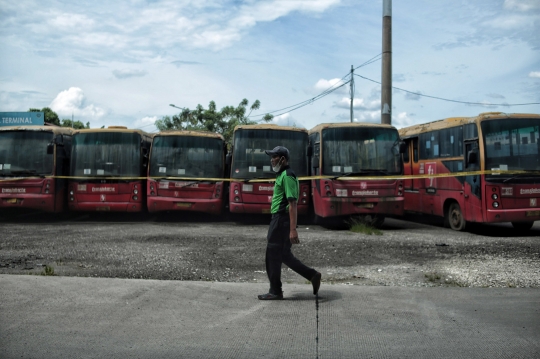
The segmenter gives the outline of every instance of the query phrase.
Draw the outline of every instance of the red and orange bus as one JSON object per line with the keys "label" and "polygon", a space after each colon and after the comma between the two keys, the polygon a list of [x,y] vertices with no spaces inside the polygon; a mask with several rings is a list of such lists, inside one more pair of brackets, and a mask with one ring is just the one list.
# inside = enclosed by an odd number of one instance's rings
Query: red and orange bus
{"label": "red and orange bus", "polygon": [[300,187],[298,205],[298,214],[302,215],[307,214],[310,202],[309,193],[309,181],[300,178],[307,176],[307,155],[308,135],[307,130],[301,128],[271,124],[262,124],[260,125],[243,125],[235,127],[233,137],[232,156],[230,166],[229,209],[231,213],[270,213],[270,208],[276,174],[272,171],[269,156],[264,152],[277,146],[283,146],[289,149],[290,155],[289,164],[299,179]]}
{"label": "red and orange bus", "polygon": [[535,221],[540,219],[540,114],[508,114],[497,112],[493,113],[483,113],[475,117],[455,117],[400,129],[400,135],[407,145],[407,150],[404,154],[405,175],[414,176],[405,181],[405,211],[427,214],[443,217],[445,224],[454,230],[460,231],[466,228],[467,223],[486,223],[511,222],[516,229],[529,230]]}
{"label": "red and orange bus", "polygon": [[215,133],[198,131],[172,131],[168,132],[161,132],[153,136],[148,170],[147,199],[148,212],[169,211],[191,211],[208,213],[218,215],[223,211],[225,190],[224,186],[226,146],[223,136]]}
{"label": "red and orange bus", "polygon": [[140,212],[146,209],[146,182],[148,155],[151,141],[151,137],[143,131],[119,126],[112,126],[105,129],[91,129],[75,131],[73,137],[70,173],[72,177],[69,181],[69,209],[73,211],[104,211],[127,212]]}
{"label": "red and orange bus", "polygon": [[66,177],[69,173],[69,160],[71,148],[72,129],[54,126],[16,126],[12,127],[0,127],[0,210],[24,209],[37,210],[48,212],[62,212],[66,206],[66,193],[67,181]]}
{"label": "red and orange bus", "polygon": [[[325,123],[316,126],[309,131],[310,151],[311,156],[310,175],[316,177],[311,183],[314,218],[315,224],[325,219],[338,219],[352,216],[361,217],[364,222],[378,227],[383,223],[386,216],[402,216],[404,206],[403,181],[397,178],[403,173],[400,150],[404,150],[397,129],[391,126],[367,123]],[[384,178],[384,176],[394,176],[394,178]]]}

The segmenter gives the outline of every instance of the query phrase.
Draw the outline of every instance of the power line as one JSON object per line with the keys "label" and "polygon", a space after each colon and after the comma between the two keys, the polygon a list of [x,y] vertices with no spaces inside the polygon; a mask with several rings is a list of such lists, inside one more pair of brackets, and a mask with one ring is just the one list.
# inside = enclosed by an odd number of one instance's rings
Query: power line
{"label": "power line", "polygon": [[[419,93],[392,86],[392,88],[412,94],[416,95],[435,99],[450,102],[465,104],[470,105],[493,106],[508,106],[506,107],[515,106],[536,105],[540,104],[540,103],[533,103],[511,104],[504,104],[484,103],[472,102],[453,100],[434,96],[426,95]],[[379,82],[360,75],[354,73],[354,75],[369,81],[379,84],[382,84]]]}

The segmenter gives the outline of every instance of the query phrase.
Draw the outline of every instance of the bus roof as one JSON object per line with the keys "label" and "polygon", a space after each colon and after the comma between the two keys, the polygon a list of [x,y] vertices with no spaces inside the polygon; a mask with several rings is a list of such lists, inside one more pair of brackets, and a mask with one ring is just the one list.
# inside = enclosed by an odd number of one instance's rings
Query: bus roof
{"label": "bus roof", "polygon": [[107,128],[85,129],[74,130],[74,134],[83,133],[97,133],[102,132],[100,133],[115,132],[136,133],[137,133],[143,136],[150,136],[149,134],[139,129],[128,129],[127,127],[119,126],[111,126]]}
{"label": "bus roof", "polygon": [[234,133],[238,130],[242,129],[271,130],[293,131],[301,132],[306,132],[308,131],[304,128],[295,127],[291,126],[283,126],[275,124],[257,124],[255,125],[237,125],[234,129]]}
{"label": "bus roof", "polygon": [[55,134],[70,135],[74,133],[73,129],[68,127],[52,126],[6,126],[4,127],[0,127],[0,131],[36,131],[51,132]]}
{"label": "bus roof", "polygon": [[172,130],[168,131],[162,131],[158,133],[152,135],[152,137],[167,136],[182,136],[203,137],[217,138],[223,140],[224,140],[224,137],[220,134],[212,132],[206,131],[181,130]]}
{"label": "bus roof", "polygon": [[308,131],[311,133],[321,131],[322,129],[329,128],[355,127],[363,127],[378,128],[382,128],[395,129],[395,127],[391,125],[385,124],[366,123],[358,122],[345,122],[341,123],[322,123],[318,125],[317,125],[310,130]]}
{"label": "bus roof", "polygon": [[536,114],[509,114],[501,112],[485,112],[487,113],[482,113],[477,116],[469,117],[455,117],[447,118],[423,124],[414,125],[400,129],[399,132],[401,138],[406,138],[418,135],[418,134],[432,131],[464,125],[464,124],[477,123],[482,121],[509,118],[540,118],[540,115]]}

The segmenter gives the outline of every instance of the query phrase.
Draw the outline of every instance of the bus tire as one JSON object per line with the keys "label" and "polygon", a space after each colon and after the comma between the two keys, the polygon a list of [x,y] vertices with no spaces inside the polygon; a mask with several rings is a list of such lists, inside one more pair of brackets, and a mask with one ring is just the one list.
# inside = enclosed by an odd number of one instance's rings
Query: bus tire
{"label": "bus tire", "polygon": [[517,230],[520,231],[529,231],[532,227],[534,223],[533,221],[528,221],[530,222],[511,222],[513,227]]}
{"label": "bus tire", "polygon": [[446,217],[446,221],[452,230],[459,231],[464,231],[466,226],[466,222],[464,218],[460,207],[458,203],[455,202],[450,204]]}

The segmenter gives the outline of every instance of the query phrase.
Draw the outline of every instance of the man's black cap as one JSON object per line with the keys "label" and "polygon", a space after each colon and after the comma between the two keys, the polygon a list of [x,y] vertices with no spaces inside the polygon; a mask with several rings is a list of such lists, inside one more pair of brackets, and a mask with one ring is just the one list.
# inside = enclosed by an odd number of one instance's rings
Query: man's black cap
{"label": "man's black cap", "polygon": [[265,150],[265,153],[270,156],[283,156],[288,162],[289,158],[289,150],[286,148],[282,146],[278,146],[271,150]]}

